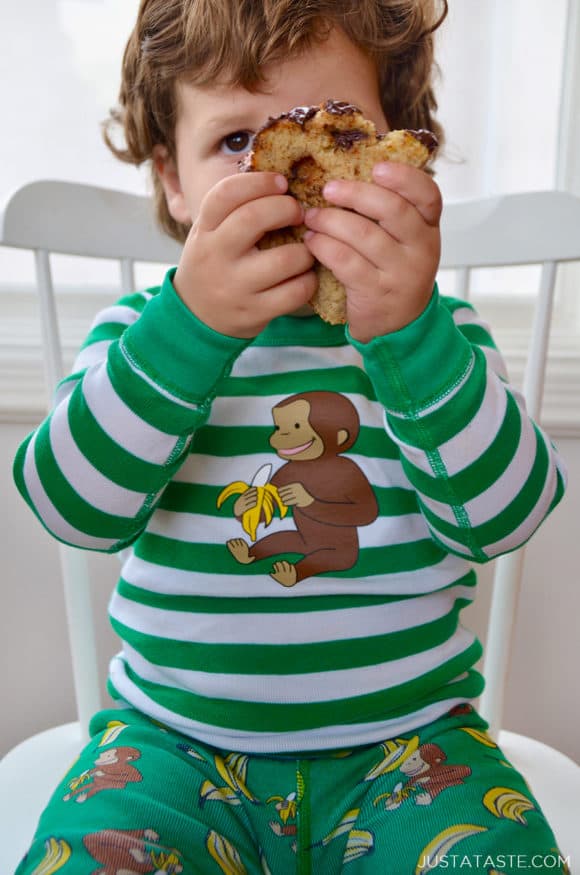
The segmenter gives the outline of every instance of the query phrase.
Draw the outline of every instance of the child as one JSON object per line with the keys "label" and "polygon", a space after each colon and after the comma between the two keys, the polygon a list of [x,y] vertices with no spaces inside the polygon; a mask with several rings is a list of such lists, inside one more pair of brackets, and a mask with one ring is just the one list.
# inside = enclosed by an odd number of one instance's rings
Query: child
{"label": "child", "polygon": [[[184,243],[180,264],[157,287],[124,298],[98,316],[71,375],[61,383],[53,413],[22,445],[14,467],[21,492],[53,536],[83,548],[127,554],[109,612],[124,649],[111,663],[110,688],[120,707],[94,716],[91,742],[53,795],[20,873],[46,872],[305,873],[424,873],[439,863],[507,873],[549,858],[546,868],[563,871],[554,836],[525,781],[506,760],[471,703],[481,692],[480,643],[458,620],[476,590],[471,561],[482,562],[524,543],[563,495],[563,477],[556,452],[508,385],[499,352],[471,306],[438,294],[440,193],[431,176],[406,166],[378,164],[371,183],[333,183],[324,191],[332,207],[304,214],[277,174],[236,172],[256,130],[270,115],[333,98],[351,101],[382,130],[402,127],[438,129],[431,83],[433,32],[443,17],[432,0],[144,0],[125,53],[119,112],[127,149],[109,143],[118,156],[133,163],[152,162],[158,216],[166,230]],[[348,289],[348,326],[329,326],[309,311],[315,257],[330,268]],[[262,252],[255,247],[264,232],[304,221],[310,230],[305,241]]]}

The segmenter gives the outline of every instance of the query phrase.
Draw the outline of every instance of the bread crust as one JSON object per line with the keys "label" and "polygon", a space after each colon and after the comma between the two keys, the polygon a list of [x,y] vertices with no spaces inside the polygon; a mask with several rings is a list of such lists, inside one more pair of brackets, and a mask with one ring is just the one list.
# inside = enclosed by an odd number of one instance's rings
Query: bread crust
{"label": "bread crust", "polygon": [[[420,168],[425,167],[437,149],[437,141],[433,134],[427,131],[396,130],[383,135],[378,133],[374,123],[365,118],[357,106],[336,100],[329,100],[317,106],[299,107],[270,120],[255,134],[252,150],[240,165],[243,171],[272,171],[281,173],[288,178],[289,191],[305,208],[330,206],[321,193],[325,184],[332,179],[371,181],[373,165],[383,161],[394,161]],[[329,269],[317,261],[314,268],[318,277],[318,287],[310,303],[321,318],[332,324],[346,323],[346,295],[344,287]],[[303,239],[307,226],[301,225],[268,232],[257,245],[264,249]]]}

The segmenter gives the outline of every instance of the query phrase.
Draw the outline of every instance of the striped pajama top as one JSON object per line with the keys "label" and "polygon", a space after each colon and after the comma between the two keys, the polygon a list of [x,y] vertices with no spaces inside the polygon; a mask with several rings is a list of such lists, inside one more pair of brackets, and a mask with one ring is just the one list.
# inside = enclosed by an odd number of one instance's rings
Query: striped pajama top
{"label": "striped pajama top", "polygon": [[[175,294],[170,270],[161,287],[127,296],[98,315],[70,375],[60,383],[51,415],[22,443],[15,460],[15,479],[23,496],[53,537],[84,549],[121,553],[125,562],[110,604],[110,619],[123,644],[110,666],[111,694],[172,728],[220,748],[267,753],[330,749],[375,742],[413,730],[482,693],[483,679],[473,667],[481,654],[480,641],[460,623],[460,611],[475,597],[474,565],[524,544],[561,497],[565,486],[561,463],[549,439],[526,415],[521,397],[508,384],[502,360],[485,325],[468,303],[434,294],[424,314],[400,331],[360,345],[343,326],[329,326],[317,318],[280,317],[253,341],[222,336],[198,321]],[[254,481],[262,511],[235,516],[234,503]]]}

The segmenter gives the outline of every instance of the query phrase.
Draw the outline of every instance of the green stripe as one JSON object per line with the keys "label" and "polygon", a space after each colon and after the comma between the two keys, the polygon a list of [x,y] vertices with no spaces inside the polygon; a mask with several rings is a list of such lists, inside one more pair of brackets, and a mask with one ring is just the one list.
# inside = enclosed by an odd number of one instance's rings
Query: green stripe
{"label": "green stripe", "polygon": [[[255,454],[260,451],[271,451],[269,439],[273,432],[273,426],[216,426],[206,425],[196,432],[191,447],[191,452],[223,457],[231,457],[233,453],[237,455]],[[374,428],[362,426],[355,445],[344,455],[355,454],[373,458],[390,459],[398,459],[399,451],[395,443],[382,428]]]}
{"label": "green stripe", "polygon": [[[121,578],[117,586],[117,592],[124,598],[155,609],[188,613],[233,614],[242,616],[246,614],[281,613],[285,614],[353,609],[359,607],[379,606],[403,601],[423,595],[416,591],[406,594],[382,595],[340,595],[306,596],[295,595],[293,590],[291,598],[283,591],[285,596],[259,597],[242,596],[238,598],[219,596],[213,597],[189,595],[178,595],[162,593],[135,586]],[[458,586],[475,588],[477,582],[474,570],[470,569],[464,576],[435,591],[439,592]],[[430,591],[424,595],[431,595]]]}
{"label": "green stripe", "polygon": [[165,396],[130,366],[117,342],[108,347],[108,374],[115,392],[138,418],[164,433],[175,436],[192,431],[207,418],[208,412],[204,407],[193,408],[187,407]]}
{"label": "green stripe", "polygon": [[496,345],[488,331],[481,325],[472,324],[466,323],[468,324],[461,324],[457,326],[460,332],[473,344],[484,347],[496,349]]}
{"label": "green stripe", "polygon": [[512,394],[508,394],[507,406],[503,420],[495,438],[478,459],[458,473],[445,479],[438,479],[416,467],[408,460],[402,456],[403,467],[409,479],[420,493],[435,500],[447,503],[451,494],[455,503],[464,504],[479,495],[502,475],[512,460],[520,439],[522,425],[521,414]]}
{"label": "green stripe", "polygon": [[118,340],[126,329],[127,324],[119,322],[105,322],[95,327],[90,333],[80,348],[84,349],[98,342]]}
{"label": "green stripe", "polygon": [[[454,605],[447,615],[416,627],[368,637],[302,644],[238,644],[187,642],[159,637],[135,631],[111,617],[111,623],[116,633],[149,662],[165,667],[213,673],[259,675],[281,675],[308,674],[314,671],[338,671],[374,665],[410,656],[433,648],[449,640],[457,629],[459,611],[470,602],[464,599],[456,599]],[[164,621],[160,617],[160,627]]]}
{"label": "green stripe", "polygon": [[125,488],[149,494],[158,492],[167,476],[165,469],[134,456],[122,447],[103,430],[92,414],[79,386],[73,394],[69,403],[69,423],[72,435],[80,451],[95,467],[107,479]]}
{"label": "green stripe", "polygon": [[361,395],[371,401],[376,401],[376,396],[369,378],[361,368],[353,366],[336,367],[288,371],[281,374],[264,374],[251,377],[229,377],[220,383],[219,391],[220,397],[260,397],[280,395],[288,396],[296,394],[296,387],[300,386],[300,392],[320,390],[324,390]]}
{"label": "green stripe", "polygon": [[133,519],[109,514],[97,509],[80,497],[61,471],[52,450],[49,433],[51,416],[38,429],[35,447],[35,459],[38,470],[42,472],[43,485],[50,500],[71,526],[87,535],[115,541],[122,541],[134,536],[137,527]]}
{"label": "green stripe", "polygon": [[136,292],[124,295],[116,301],[116,306],[128,307],[139,313],[141,313],[149,301],[145,294],[151,294],[153,297],[158,294],[161,288],[160,286],[148,287],[143,291]]}
{"label": "green stripe", "polygon": [[[344,725],[392,719],[426,707],[432,703],[452,697],[473,698],[482,693],[483,681],[479,673],[469,670],[482,655],[481,644],[476,639],[466,650],[413,681],[373,693],[319,703],[293,703],[283,704],[267,702],[254,703],[204,696],[151,682],[139,677],[129,665],[125,664],[126,675],[148,696],[160,706],[172,712],[200,722],[237,730],[255,732],[287,732],[309,730],[336,725]],[[450,685],[450,681],[467,671],[467,677]]]}
{"label": "green stripe", "polygon": [[[432,412],[424,415],[417,419],[404,419],[394,416],[388,416],[389,424],[397,438],[412,446],[421,446],[427,451],[443,445],[469,426],[471,421],[478,412],[484,399],[486,387],[486,364],[482,351],[476,349],[474,365],[468,377],[455,395]],[[428,442],[424,439],[428,435]]]}
{"label": "green stripe", "polygon": [[541,436],[537,433],[538,443],[534,465],[523,487],[514,499],[494,517],[488,521],[477,526],[472,526],[468,529],[460,529],[441,519],[427,508],[423,509],[425,516],[438,532],[470,547],[475,542],[483,548],[504,538],[516,530],[526,519],[537,504],[544,486],[549,462],[547,450]]}
{"label": "green stripe", "polygon": [[[256,561],[249,565],[240,566],[231,555],[225,545],[184,542],[145,532],[136,544],[135,553],[140,558],[160,565],[204,574],[237,575],[241,574],[254,576],[268,574],[272,565],[273,558]],[[396,545],[365,548],[360,551],[358,561],[354,567],[346,571],[330,572],[316,576],[355,579],[362,576],[379,576],[383,574],[406,572],[428,567],[440,561],[446,553],[430,538],[418,541]],[[290,562],[299,560],[300,555],[287,553],[275,558],[285,558]]]}
{"label": "green stripe", "polygon": [[[170,512],[191,513],[223,517],[227,507],[217,508],[217,498],[226,485],[213,486],[180,482],[170,482],[159,503],[159,507]],[[419,509],[416,491],[397,487],[381,487],[373,486],[373,491],[377,499],[380,516],[389,517],[418,513]]]}

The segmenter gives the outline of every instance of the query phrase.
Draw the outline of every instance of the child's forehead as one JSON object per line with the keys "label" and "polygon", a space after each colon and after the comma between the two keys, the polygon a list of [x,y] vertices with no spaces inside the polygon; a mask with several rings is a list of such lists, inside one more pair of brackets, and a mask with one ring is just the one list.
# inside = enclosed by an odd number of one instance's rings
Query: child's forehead
{"label": "child's forehead", "polygon": [[356,104],[369,113],[376,104],[378,93],[378,79],[376,65],[339,30],[335,30],[322,42],[316,42],[306,49],[265,65],[261,71],[263,79],[248,87],[236,82],[228,81],[227,74],[217,81],[199,84],[185,79],[178,83],[178,110],[180,117],[189,116],[191,121],[209,131],[221,129],[225,125],[254,128],[264,123],[269,116],[276,116],[299,105],[316,105],[328,99],[339,99]]}

